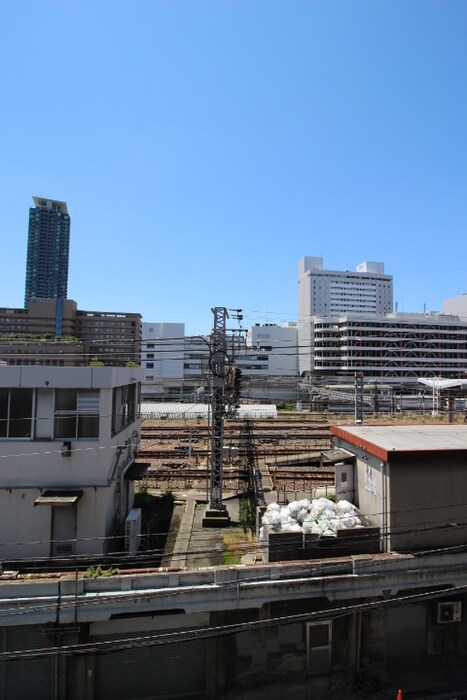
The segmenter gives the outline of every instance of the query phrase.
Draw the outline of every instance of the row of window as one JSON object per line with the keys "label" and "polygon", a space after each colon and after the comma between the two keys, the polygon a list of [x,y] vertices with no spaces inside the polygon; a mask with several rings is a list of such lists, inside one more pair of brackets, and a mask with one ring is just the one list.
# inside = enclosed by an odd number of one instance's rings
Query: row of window
{"label": "row of window", "polygon": [[[21,438],[38,439],[94,439],[99,437],[100,390],[55,389],[52,396],[48,391],[36,392],[32,389],[11,389],[1,388],[0,393],[0,438],[15,439]],[[139,415],[139,385],[133,384],[114,388],[113,393],[112,416],[112,434],[114,435],[136,420]]]}

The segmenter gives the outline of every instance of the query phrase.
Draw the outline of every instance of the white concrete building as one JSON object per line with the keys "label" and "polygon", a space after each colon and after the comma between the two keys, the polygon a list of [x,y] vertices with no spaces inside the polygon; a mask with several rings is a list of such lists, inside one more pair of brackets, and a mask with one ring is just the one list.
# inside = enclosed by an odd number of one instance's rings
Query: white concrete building
{"label": "white concrete building", "polygon": [[298,272],[298,311],[300,321],[315,315],[331,315],[345,313],[390,313],[393,309],[393,299],[392,276],[384,274],[384,264],[376,262],[364,262],[358,265],[354,272],[348,270],[344,271],[326,270],[323,266],[323,258],[306,256],[299,261]]}
{"label": "white concrete building", "polygon": [[391,313],[393,309],[393,291],[392,276],[384,274],[384,263],[367,261],[358,265],[355,271],[340,271],[324,269],[323,258],[306,256],[299,260],[298,271],[298,313],[299,323],[298,338],[300,351],[299,356],[299,371],[302,375],[312,372],[314,367],[314,339],[313,320],[315,316],[331,316],[348,313],[373,314],[384,314]]}
{"label": "white concrete building", "polygon": [[141,361],[143,372],[143,383],[142,387],[143,395],[153,395],[162,394],[169,389],[178,393],[183,382],[184,369],[185,323],[152,323],[143,322],[142,327],[142,344]]}
{"label": "white concrete building", "polygon": [[386,315],[375,315],[347,314],[339,316],[315,316],[314,321],[314,333],[313,370],[315,376],[334,378],[339,377],[351,377],[356,372],[362,372],[365,378],[394,383],[414,382],[419,377],[436,377],[451,378],[464,377],[467,370],[467,322],[460,321],[458,317],[434,313],[426,314],[395,313]]}
{"label": "white concrete building", "polygon": [[[143,376],[142,395],[145,400],[189,398],[194,401],[206,400],[209,396],[209,337],[195,336],[184,336],[184,324],[166,323],[143,323],[143,347],[142,352]],[[245,378],[243,395],[248,398],[294,400],[296,396],[296,378],[298,374],[297,343],[297,324],[291,322],[282,325],[272,324],[257,324],[249,328],[246,334],[235,334],[234,347],[228,347],[229,357],[234,358]],[[293,383],[293,390],[284,384],[289,380]]]}
{"label": "white concrete building", "polygon": [[0,560],[102,553],[106,551],[107,540],[123,522],[133,504],[134,464],[140,438],[139,396],[141,373],[139,368],[96,367],[66,368],[35,366],[2,367],[0,373]]}
{"label": "white concrete building", "polygon": [[460,320],[467,321],[467,294],[463,294],[458,296],[447,299],[443,301],[443,314],[449,314],[459,316]]}
{"label": "white concrete building", "polygon": [[297,376],[298,370],[298,360],[297,355],[298,333],[297,323],[289,322],[282,325],[267,323],[263,325],[256,324],[248,329],[246,336],[246,352],[258,350],[267,362],[267,374],[271,376]]}

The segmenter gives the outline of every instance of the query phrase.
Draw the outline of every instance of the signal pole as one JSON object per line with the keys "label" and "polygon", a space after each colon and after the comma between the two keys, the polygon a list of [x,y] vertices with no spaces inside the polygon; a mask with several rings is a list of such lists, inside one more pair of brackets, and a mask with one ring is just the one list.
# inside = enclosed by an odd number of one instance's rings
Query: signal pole
{"label": "signal pole", "polygon": [[355,390],[354,388],[355,396],[355,423],[360,425],[363,421],[363,372],[355,372]]}

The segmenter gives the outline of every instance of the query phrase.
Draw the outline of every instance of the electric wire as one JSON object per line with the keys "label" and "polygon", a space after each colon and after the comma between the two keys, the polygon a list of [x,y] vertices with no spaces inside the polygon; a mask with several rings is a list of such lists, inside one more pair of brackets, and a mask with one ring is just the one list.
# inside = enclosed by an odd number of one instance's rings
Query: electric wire
{"label": "electric wire", "polygon": [[173,643],[219,637],[235,634],[245,631],[263,629],[270,627],[296,623],[323,620],[332,620],[349,615],[356,612],[364,612],[422,601],[449,597],[467,590],[467,584],[439,590],[389,598],[384,600],[371,601],[345,605],[311,612],[275,617],[263,620],[256,620],[240,623],[171,632],[117,639],[86,642],[50,647],[12,651],[0,652],[0,661],[22,660],[60,655],[66,656],[110,653],[144,647],[157,646]]}
{"label": "electric wire", "polygon": [[[245,579],[217,580],[214,575],[211,581],[194,584],[191,578],[192,570],[174,572],[173,569],[155,572],[149,575],[166,575],[170,573],[179,573],[182,577],[177,586],[166,586],[114,592],[95,590],[77,594],[70,592],[64,595],[60,591],[47,596],[50,600],[45,601],[42,595],[40,602],[0,607],[0,618],[12,615],[29,614],[33,612],[43,612],[56,609],[58,598],[62,609],[79,607],[85,608],[98,606],[123,599],[136,601],[140,598],[146,599],[150,596],[178,597],[185,594],[187,589],[194,590],[198,587],[203,590],[207,587],[213,589],[224,589],[254,586],[261,584],[268,586],[288,586],[293,581],[304,584],[319,580],[321,584],[330,583],[334,595],[343,594],[348,590],[348,586],[336,587],[336,583],[341,579],[355,578],[352,560],[346,559],[340,562],[325,560],[311,560],[304,564],[284,562],[285,576],[271,579],[266,573],[272,567],[277,567],[278,561],[260,566],[267,571],[261,576],[249,576]],[[392,574],[399,576],[403,574],[407,576],[422,573],[416,557],[411,560],[398,560],[408,565],[403,569],[396,562],[388,559],[371,561],[371,567],[359,575],[359,592],[363,594],[374,589],[376,582],[375,576],[382,575],[389,586],[389,579]],[[447,565],[444,561],[437,564],[430,563],[429,572],[436,574],[440,571],[450,575],[460,571],[465,576],[465,560]],[[399,588],[413,584],[408,579],[406,583],[397,582]],[[297,569],[294,574],[289,571],[293,568]],[[182,582],[186,576],[188,583]],[[465,555],[465,544],[462,549]]]}

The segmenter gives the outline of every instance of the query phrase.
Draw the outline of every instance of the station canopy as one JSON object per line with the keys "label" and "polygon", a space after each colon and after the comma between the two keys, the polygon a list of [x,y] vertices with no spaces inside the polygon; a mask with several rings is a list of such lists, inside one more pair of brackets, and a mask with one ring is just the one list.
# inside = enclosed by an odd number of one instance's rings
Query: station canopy
{"label": "station canopy", "polygon": [[434,377],[436,378],[419,378],[418,381],[420,383],[435,389],[445,389],[457,387],[467,388],[467,384],[465,379],[446,379],[440,378]]}
{"label": "station canopy", "polygon": [[[208,420],[211,414],[211,408],[210,404],[198,403],[181,403],[159,402],[141,402],[141,416],[143,420],[148,419],[159,420],[159,419],[182,420],[201,418]],[[241,420],[248,419],[258,419],[277,418],[277,406],[269,404],[246,404],[241,406],[237,410],[236,417]]]}

